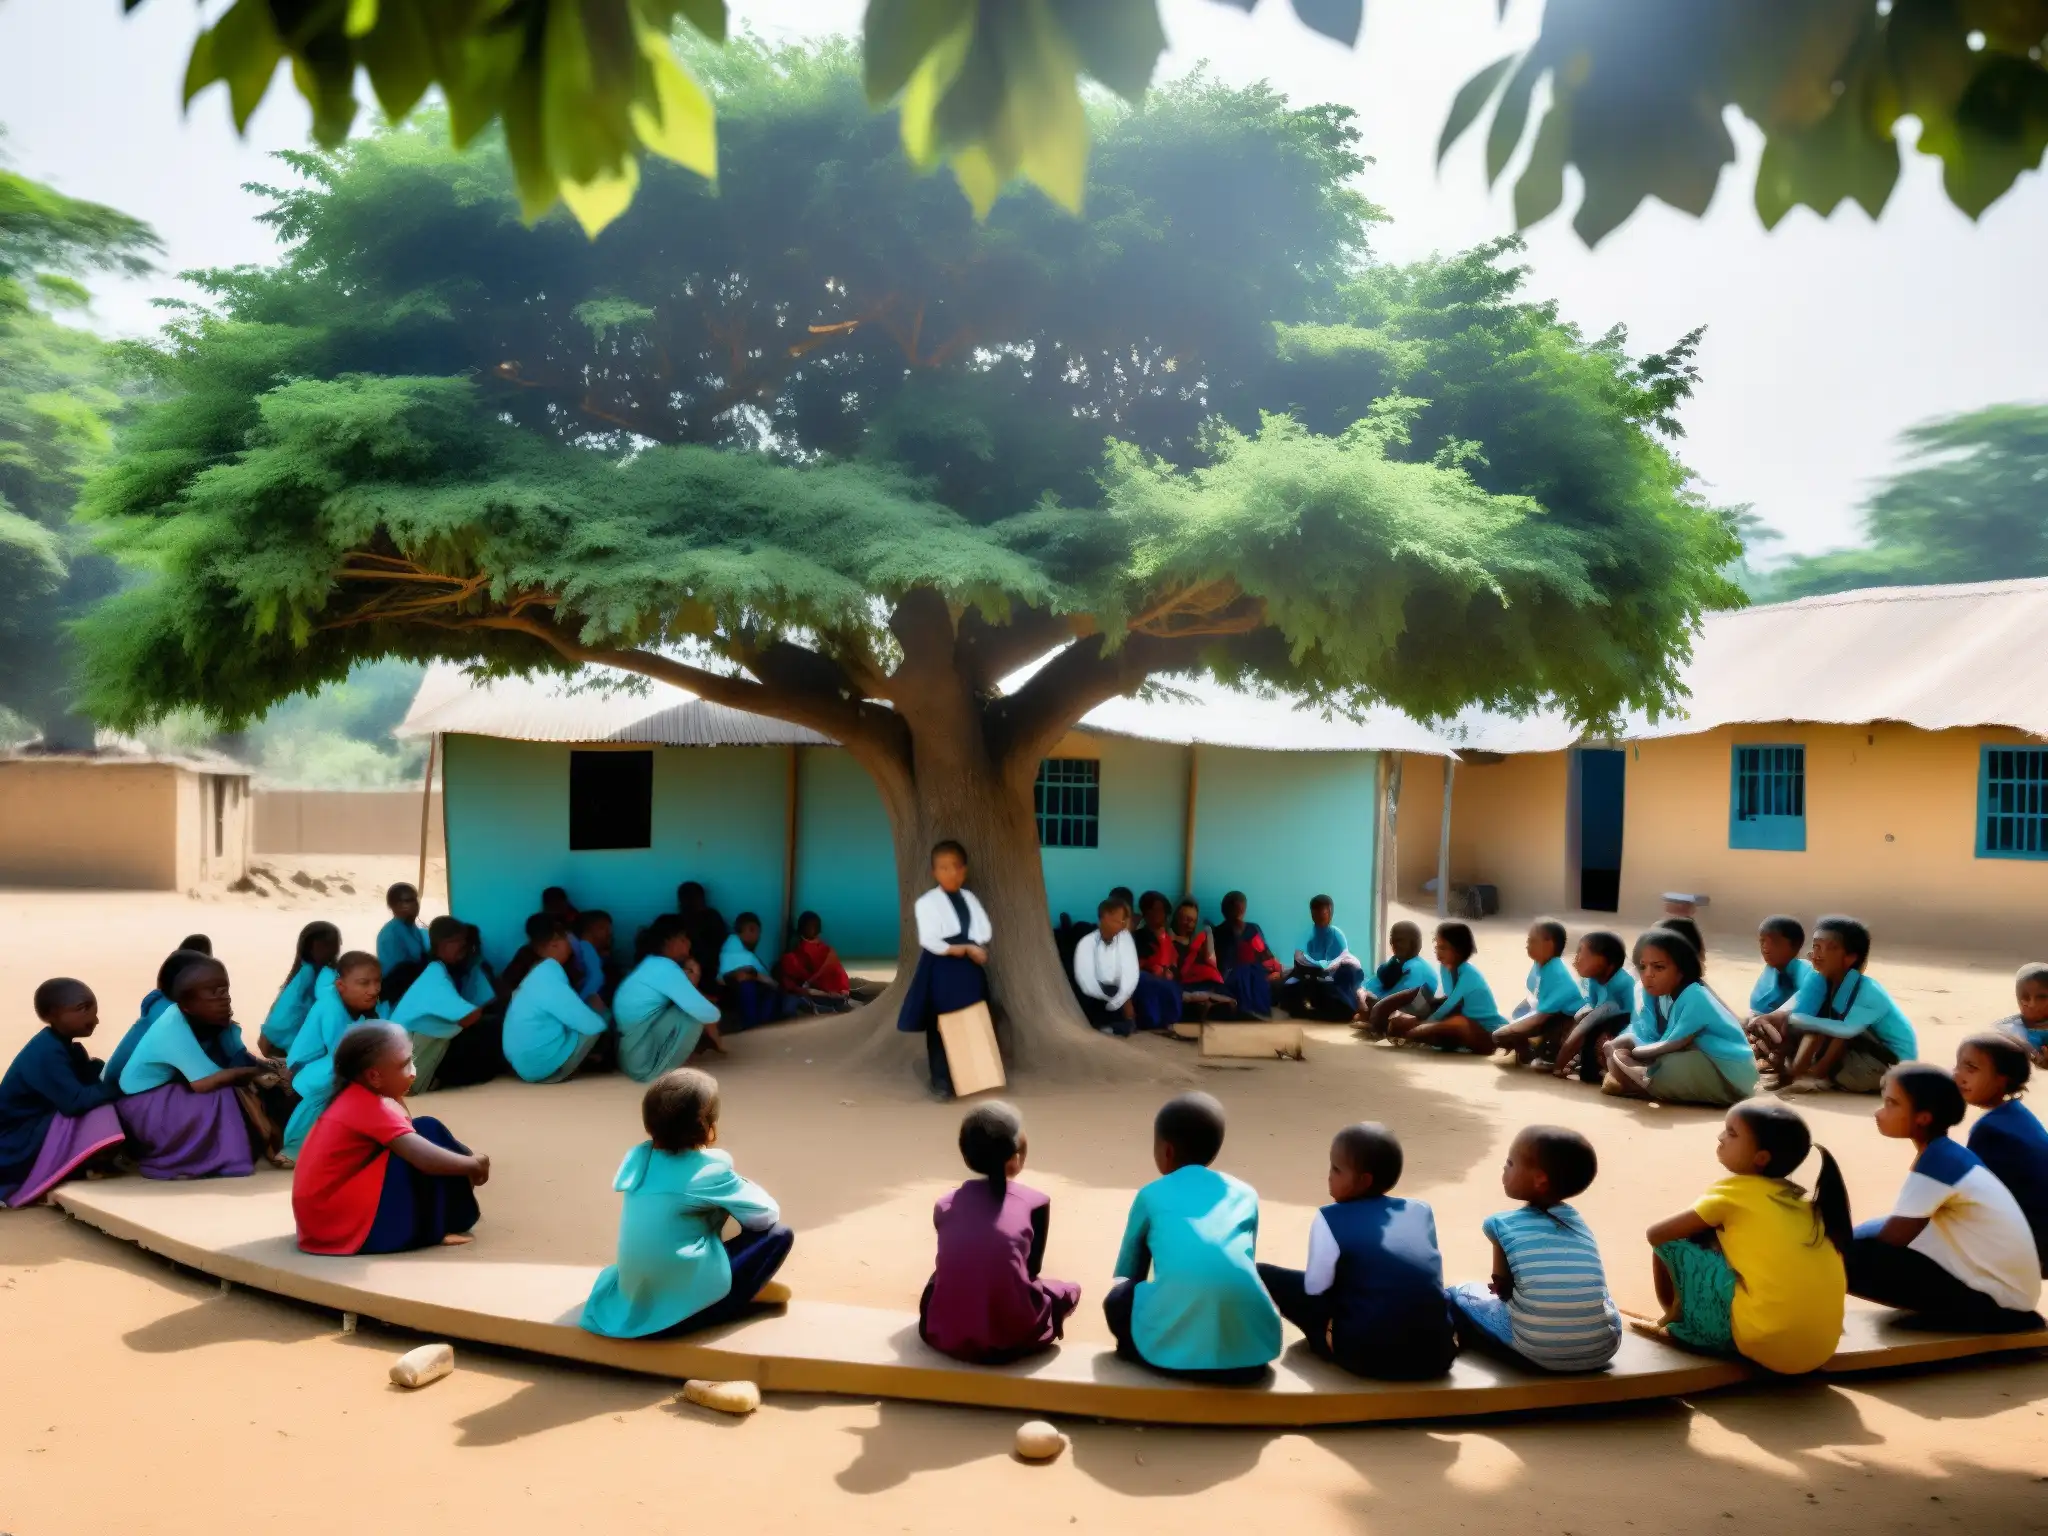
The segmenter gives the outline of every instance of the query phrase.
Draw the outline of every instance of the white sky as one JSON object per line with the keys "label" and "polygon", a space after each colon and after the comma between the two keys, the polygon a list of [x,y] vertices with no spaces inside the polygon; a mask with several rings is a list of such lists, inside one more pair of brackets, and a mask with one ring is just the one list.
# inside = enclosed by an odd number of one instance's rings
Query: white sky
{"label": "white sky", "polygon": [[[1767,236],[1749,204],[1749,176],[1730,174],[1703,222],[1653,204],[1588,253],[1565,222],[1572,205],[1530,234],[1533,289],[1593,333],[1623,321],[1638,352],[1661,348],[1695,325],[1707,324],[1701,391],[1685,413],[1685,455],[1718,501],[1750,502],[1800,550],[1850,542],[1863,487],[1893,462],[1892,437],[1914,421],[1999,400],[2048,398],[2048,306],[2040,302],[2040,253],[2048,248],[2048,193],[2031,173],[1975,226],[1942,198],[1935,162],[1913,157],[1881,224],[1848,207],[1826,223],[1800,210]],[[264,154],[303,141],[304,109],[278,89],[239,141],[217,88],[182,115],[178,90],[198,11],[189,0],[152,0],[124,21],[119,0],[0,0],[0,121],[14,168],[151,220],[168,245],[167,270],[265,260],[272,244],[242,183],[285,175]],[[1460,248],[1510,229],[1507,184],[1488,196],[1474,133],[1437,174],[1435,138],[1457,85],[1535,26],[1534,0],[1517,0],[1506,31],[1495,24],[1494,0],[1377,0],[1357,53],[1308,33],[1281,0],[1267,0],[1251,18],[1213,0],[1161,0],[1174,45],[1164,69],[1176,73],[1205,58],[1228,81],[1269,78],[1297,101],[1341,100],[1358,109],[1372,166],[1364,189],[1394,216],[1377,245],[1395,259]],[[771,36],[855,28],[862,0],[734,0],[740,20]],[[147,299],[178,286],[161,278],[104,291],[98,317],[109,330],[140,332],[155,323]]]}

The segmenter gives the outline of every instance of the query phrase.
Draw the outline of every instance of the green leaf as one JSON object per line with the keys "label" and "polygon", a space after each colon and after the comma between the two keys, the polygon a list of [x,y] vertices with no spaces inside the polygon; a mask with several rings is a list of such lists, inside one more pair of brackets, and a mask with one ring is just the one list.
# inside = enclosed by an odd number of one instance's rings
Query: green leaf
{"label": "green leaf", "polygon": [[1545,69],[1536,51],[1523,54],[1508,79],[1496,106],[1486,142],[1486,174],[1489,187],[1497,182],[1524,136],[1534,87]]}
{"label": "green leaf", "polygon": [[1570,110],[1564,103],[1554,103],[1547,111],[1538,129],[1527,164],[1516,183],[1513,196],[1514,214],[1518,228],[1526,228],[1551,214],[1562,204],[1564,190],[1564,168],[1571,151]]}
{"label": "green leaf", "polygon": [[[729,25],[726,0],[672,0],[678,10],[702,36],[715,43],[723,44],[728,37]],[[657,26],[655,30],[665,32],[665,28]]]}
{"label": "green leaf", "polygon": [[649,29],[641,33],[641,45],[653,74],[657,101],[653,109],[637,102],[632,109],[632,122],[645,147],[709,179],[717,179],[717,153],[714,111],[708,96],[677,62],[666,37]]}
{"label": "green leaf", "polygon": [[375,29],[379,16],[379,0],[349,0],[345,23],[345,31],[349,37],[359,39],[368,35]]}
{"label": "green leaf", "polygon": [[1364,13],[1364,0],[1292,0],[1293,8],[1300,21],[1311,29],[1340,42],[1355,45],[1363,25]]}
{"label": "green leaf", "polygon": [[1169,43],[1158,14],[1158,0],[1050,0],[1053,17],[1075,49],[1083,70],[1127,101],[1136,104],[1149,88],[1159,59]]}
{"label": "green leaf", "polygon": [[1465,133],[1491,98],[1504,75],[1516,62],[1520,55],[1510,53],[1495,61],[1467,80],[1457,93],[1439,138],[1436,158],[1439,166],[1456,141]]}
{"label": "green leaf", "polygon": [[966,60],[976,32],[972,11],[965,13],[957,26],[919,60],[904,90],[899,110],[900,130],[906,152],[913,163],[924,169],[936,165],[946,149],[938,127],[938,110]]}
{"label": "green leaf", "polygon": [[2006,192],[2021,173],[2038,168],[2048,144],[2048,77],[2038,61],[2001,55],[1988,60],[1958,104],[1955,116],[1955,148],[1944,154],[1944,184],[1953,203],[1974,219]]}
{"label": "green leaf", "polygon": [[412,112],[436,80],[436,51],[416,9],[405,4],[387,7],[374,29],[356,35],[355,53],[369,77],[381,108],[390,121],[402,121]]}
{"label": "green leaf", "polygon": [[[959,34],[973,32],[976,0],[869,0],[863,24],[864,56],[864,86],[869,102],[878,107],[891,100],[921,74],[929,76],[932,57],[942,46],[951,47]],[[913,152],[912,158],[922,164],[929,161]]]}

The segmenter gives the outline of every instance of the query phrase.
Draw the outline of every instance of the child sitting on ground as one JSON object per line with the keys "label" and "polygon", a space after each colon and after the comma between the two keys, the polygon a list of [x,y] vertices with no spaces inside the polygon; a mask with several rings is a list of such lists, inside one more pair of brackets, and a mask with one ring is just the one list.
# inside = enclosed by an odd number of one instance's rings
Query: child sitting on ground
{"label": "child sitting on ground", "polygon": [[[564,1082],[580,1068],[609,1028],[607,1020],[578,996],[566,969],[573,958],[570,935],[560,918],[541,912],[529,918],[526,927],[531,964],[518,979],[506,1011],[502,1039],[505,1059],[516,1075],[530,1083]],[[517,969],[517,961],[506,979],[512,979]]]}
{"label": "child sitting on ground", "polygon": [[718,957],[718,977],[731,999],[728,1010],[733,1028],[741,1030],[793,1015],[797,1010],[796,1000],[776,987],[773,969],[757,952],[763,924],[753,912],[739,913]]}
{"label": "child sitting on ground", "polygon": [[292,1198],[299,1249],[319,1255],[382,1254],[469,1243],[479,1212],[474,1190],[489,1180],[490,1158],[469,1152],[436,1118],[410,1116],[403,1103],[414,1084],[415,1068],[407,1032],[394,1024],[374,1019],[351,1027],[333,1050],[333,1074],[340,1087],[308,1137],[294,1172]]}
{"label": "child sitting on ground", "polygon": [[852,1007],[851,980],[835,950],[822,939],[822,920],[816,912],[806,911],[798,917],[794,944],[775,963],[775,978],[786,994],[795,1000],[800,1010],[815,1013],[844,1013]]}
{"label": "child sitting on ground", "polygon": [[[769,1193],[736,1173],[731,1155],[718,1148],[720,1103],[717,1081],[702,1071],[684,1068],[666,1073],[648,1088],[642,1100],[643,1124],[649,1138],[628,1151],[613,1184],[623,1197],[616,1262],[601,1272],[582,1312],[581,1325],[591,1332],[615,1338],[643,1338],[696,1331],[738,1318],[752,1306],[785,1303],[790,1292],[773,1278],[793,1247],[793,1236]],[[723,1242],[720,1233],[729,1217],[741,1230]]]}
{"label": "child sitting on ground", "polygon": [[684,966],[691,955],[686,921],[678,914],[662,914],[640,933],[635,947],[641,959],[618,987],[613,1000],[613,1021],[618,1034],[618,1063],[621,1071],[637,1082],[650,1082],[687,1063],[701,1041],[722,1053],[717,1027],[719,1012],[691,981]]}
{"label": "child sitting on ground", "polygon": [[1753,1051],[1739,1021],[1703,981],[1699,955],[1685,938],[1673,931],[1655,927],[1639,936],[1633,958],[1656,1039],[1644,1041],[1632,1032],[1617,1039],[1608,1056],[1603,1092],[1662,1101],[1728,1106],[1754,1093],[1759,1075]]}
{"label": "child sitting on ground", "polygon": [[609,913],[599,909],[578,911],[572,925],[575,978],[578,996],[594,1007],[602,1009],[611,989],[610,957],[614,940],[613,921]]}
{"label": "child sitting on ground", "polygon": [[[486,1018],[495,995],[480,966],[469,964],[469,926],[452,916],[442,916],[429,925],[430,958],[402,989],[391,1007],[390,1019],[408,1032],[416,1075],[415,1092],[428,1092],[438,1086],[465,1086],[494,1077],[503,1059],[497,1037],[502,1026]],[[389,1000],[394,989],[387,973],[382,995]]]}
{"label": "child sitting on ground", "polygon": [[1358,1375],[1391,1380],[1425,1380],[1448,1372],[1458,1348],[1447,1298],[1433,1212],[1428,1204],[1391,1195],[1404,1167],[1401,1144],[1385,1126],[1368,1121],[1343,1128],[1330,1144],[1328,1186],[1332,1203],[1321,1208],[1311,1226],[1305,1271],[1260,1263],[1257,1271],[1283,1318],[1302,1329],[1311,1351]]}
{"label": "child sitting on ground", "polygon": [[1134,941],[1128,931],[1130,911],[1117,897],[1111,897],[1098,904],[1098,926],[1082,936],[1073,954],[1072,980],[1085,1017],[1099,1033],[1127,1037],[1135,1027],[1136,1009],[1134,1000],[1141,974]]}
{"label": "child sitting on ground", "polygon": [[1310,902],[1311,930],[1293,956],[1293,967],[1282,987],[1282,1003],[1291,1016],[1339,1021],[1362,1021],[1369,1006],[1363,966],[1352,953],[1343,932],[1334,925],[1334,901],[1328,895],[1315,895]]}
{"label": "child sitting on ground", "polygon": [[1391,925],[1388,937],[1389,956],[1368,979],[1367,995],[1371,999],[1364,1023],[1368,1033],[1376,1037],[1385,1037],[1388,1019],[1401,1010],[1423,1016],[1433,1009],[1440,978],[1434,966],[1421,955],[1422,935],[1420,926],[1404,919]]}
{"label": "child sitting on ground", "polygon": [[1989,1032],[1967,1038],[1959,1048],[1954,1078],[1964,1101],[1985,1111],[1971,1129],[1966,1145],[2012,1193],[2032,1231],[2044,1276],[2048,1276],[2048,1130],[2021,1100],[2031,1077],[2032,1062],[2020,1043],[2001,1033]]}
{"label": "child sitting on ground", "polygon": [[430,953],[430,941],[428,931],[418,923],[421,901],[416,886],[400,881],[388,887],[385,898],[391,917],[376,935],[375,948],[380,965],[387,974],[408,965],[425,961]]}
{"label": "child sitting on ground", "polygon": [[286,1061],[296,1036],[316,1001],[333,983],[335,962],[342,950],[339,929],[331,922],[317,921],[306,924],[299,935],[293,966],[272,1005],[259,1034],[259,1047],[263,1055],[277,1061]]}
{"label": "child sitting on ground", "polygon": [[954,1358],[988,1364],[1009,1362],[1050,1347],[1062,1337],[1064,1323],[1079,1304],[1079,1285],[1040,1277],[1049,1230],[1050,1201],[1044,1194],[1014,1182],[1024,1166],[1028,1147],[1018,1111],[1004,1103],[986,1103],[970,1111],[961,1124],[958,1141],[962,1159],[977,1176],[936,1201],[937,1254],[934,1273],[919,1303],[919,1334],[928,1345]]}
{"label": "child sitting on ground", "polygon": [[[1806,943],[1805,927],[1794,917],[1781,914],[1768,917],[1759,925],[1757,941],[1763,965],[1749,997],[1749,1015],[1744,1024],[1752,1038],[1761,1042],[1765,1039],[1759,1023],[1787,1006],[1814,973],[1812,965],[1801,955]],[[1769,1038],[1774,1042],[1777,1036],[1774,1031]]]}
{"label": "child sitting on ground", "polygon": [[1405,1010],[1394,1013],[1387,1020],[1388,1038],[1392,1041],[1427,1045],[1444,1050],[1464,1050],[1487,1056],[1495,1051],[1494,1034],[1504,1023],[1486,979],[1471,962],[1477,943],[1468,924],[1451,920],[1438,925],[1433,946],[1443,982],[1443,995],[1427,1015]]}
{"label": "child sitting on ground", "polygon": [[66,1178],[110,1156],[126,1139],[113,1105],[115,1091],[102,1081],[102,1064],[90,1057],[80,1042],[94,1034],[99,1019],[96,997],[84,983],[65,977],[43,982],[34,993],[33,1006],[44,1027],[29,1039],[0,1079],[0,1204],[18,1208],[35,1204]]}
{"label": "child sitting on ground", "polygon": [[967,850],[957,841],[945,840],[933,846],[930,868],[936,885],[921,895],[914,908],[920,947],[919,963],[899,1009],[898,1031],[925,1034],[930,1088],[937,1097],[953,1097],[952,1077],[937,1022],[939,1015],[961,1011],[988,999],[985,967],[993,928],[979,900],[965,886],[969,871]]}
{"label": "child sitting on ground", "polygon": [[1741,1356],[1777,1373],[1791,1375],[1815,1371],[1832,1356],[1839,1344],[1845,1308],[1846,1275],[1842,1256],[1852,1238],[1848,1197],[1838,1167],[1824,1147],[1811,1199],[1789,1179],[1813,1149],[1810,1131],[1795,1110],[1775,1100],[1752,1100],[1730,1108],[1717,1139],[1716,1154],[1727,1174],[1690,1209],[1649,1228],[1656,1292],[1664,1310],[1659,1324],[1674,1340],[1694,1348]]}
{"label": "child sitting on ground", "polygon": [[1212,931],[1215,961],[1238,1010],[1252,1019],[1269,1019],[1272,1007],[1272,985],[1282,977],[1282,965],[1270,950],[1259,925],[1246,919],[1248,900],[1241,890],[1226,892],[1220,904],[1222,918]]}
{"label": "child sitting on ground", "polygon": [[1914,1027],[1880,984],[1865,974],[1871,943],[1868,928],[1850,917],[1821,917],[1814,929],[1810,953],[1814,970],[1787,1004],[1758,1023],[1779,1084],[1791,1093],[1836,1090],[1864,1093],[1877,1091],[1887,1069],[1917,1055]]}
{"label": "child sitting on ground", "polygon": [[1481,1226],[1493,1245],[1493,1275],[1489,1284],[1465,1283],[1450,1290],[1462,1346],[1489,1348],[1550,1372],[1605,1370],[1619,1347],[1621,1323],[1607,1288],[1597,1242],[1581,1215],[1567,1202],[1590,1187],[1597,1173],[1597,1158],[1591,1143],[1577,1132],[1555,1126],[1531,1126],[1519,1133],[1510,1147],[1501,1177],[1505,1194],[1524,1203],[1519,1209],[1493,1214]]}
{"label": "child sitting on ground", "polygon": [[279,1147],[287,1093],[282,1088],[279,1065],[249,1052],[233,1019],[232,992],[226,967],[208,956],[187,962],[169,980],[172,1006],[159,1011],[121,1071],[117,1112],[143,1177],[163,1179],[250,1175],[258,1151],[276,1166],[291,1166]]}
{"label": "child sitting on ground", "polygon": [[382,1017],[381,993],[382,973],[375,956],[364,952],[350,952],[337,959],[335,984],[323,992],[296,1037],[288,1061],[292,1091],[300,1097],[285,1128],[283,1145],[285,1153],[296,1158],[321,1115],[333,1101],[341,1083],[335,1074],[334,1054],[344,1036],[360,1022]]}
{"label": "child sitting on ground", "polygon": [[1966,1331],[1999,1332],[2041,1327],[2033,1312],[2041,1290],[2041,1264],[2032,1231],[2015,1197],[1977,1155],[1947,1134],[1965,1117],[1965,1103],[1951,1074],[1936,1066],[1912,1062],[1891,1069],[1881,1081],[1876,1123],[1882,1136],[1913,1141],[1917,1155],[1890,1217],[1859,1224],[1846,1254],[1849,1293],[1915,1314],[1924,1325]]}
{"label": "child sitting on ground", "polygon": [[1999,1022],[1995,1027],[2023,1042],[2035,1066],[2048,1068],[2048,964],[2037,963],[2024,964],[2015,976],[2016,1013]]}
{"label": "child sitting on ground", "polygon": [[1554,1070],[1557,1077],[1566,1078],[1576,1072],[1582,1082],[1596,1085],[1604,1078],[1607,1042],[1629,1027],[1637,1008],[1636,980],[1624,968],[1629,955],[1618,934],[1597,929],[1582,936],[1574,956],[1573,969],[1581,979],[1585,1002],[1559,1049]]}
{"label": "child sitting on ground", "polygon": [[1185,994],[1178,978],[1179,953],[1173,937],[1171,919],[1172,909],[1167,897],[1159,891],[1148,891],[1139,898],[1140,922],[1132,934],[1140,968],[1140,977],[1134,999],[1138,1028],[1168,1030],[1181,1020],[1187,1006]]}
{"label": "child sitting on ground", "polygon": [[1173,978],[1181,988],[1184,1014],[1191,1014],[1196,1023],[1205,1023],[1217,1009],[1227,1014],[1235,1011],[1237,1000],[1225,984],[1222,971],[1217,962],[1213,932],[1201,922],[1199,905],[1193,898],[1185,898],[1176,906],[1172,920],[1175,971]]}
{"label": "child sitting on ground", "polygon": [[1508,1022],[1494,1031],[1495,1048],[1511,1053],[1514,1064],[1528,1066],[1540,1053],[1552,1067],[1560,1045],[1586,1004],[1586,996],[1571,966],[1563,959],[1568,937],[1564,924],[1551,919],[1540,919],[1528,929],[1524,948],[1532,964],[1526,980],[1527,994]]}
{"label": "child sitting on ground", "polygon": [[[169,994],[172,978],[188,965],[212,959],[210,948],[202,950],[182,946],[167,956],[158,969],[154,989],[144,997],[142,1008],[135,1022],[130,1024],[108,1059],[101,1078],[118,1097],[122,1072],[137,1046],[157,1016],[172,1005]],[[203,934],[189,937],[204,938]]]}
{"label": "child sitting on ground", "polygon": [[[145,1021],[168,1000],[165,978],[161,968],[155,986],[142,1000],[138,1010],[139,1019]],[[182,940],[173,954],[193,953],[206,958],[213,957],[213,947],[209,935],[194,932]],[[131,1033],[139,1033],[131,1025]]]}
{"label": "child sitting on ground", "polygon": [[1154,1119],[1154,1158],[1161,1177],[1140,1188],[1133,1202],[1104,1310],[1119,1356],[1162,1372],[1229,1384],[1260,1379],[1281,1348],[1280,1318],[1254,1263],[1259,1201],[1251,1186],[1209,1167],[1224,1145],[1225,1121],[1221,1103],[1206,1093],[1188,1093],[1167,1102]]}

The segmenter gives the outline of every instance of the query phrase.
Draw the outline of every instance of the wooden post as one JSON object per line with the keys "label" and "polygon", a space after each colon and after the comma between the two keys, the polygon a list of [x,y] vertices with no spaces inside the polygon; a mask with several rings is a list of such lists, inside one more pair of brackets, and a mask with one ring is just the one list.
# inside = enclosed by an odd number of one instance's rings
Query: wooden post
{"label": "wooden post", "polygon": [[1440,832],[1437,883],[1437,914],[1440,919],[1448,917],[1450,909],[1450,849],[1454,778],[1456,759],[1448,756],[1444,759],[1443,780],[1443,799]]}
{"label": "wooden post", "polygon": [[1398,894],[1397,816],[1402,767],[1399,754],[1389,751],[1379,753],[1376,776],[1379,833],[1371,916],[1372,945],[1377,949],[1388,926],[1389,905]]}
{"label": "wooden post", "polygon": [[1198,746],[1191,743],[1188,749],[1183,848],[1183,897],[1193,897],[1194,885],[1198,787]]}
{"label": "wooden post", "polygon": [[793,744],[789,748],[787,769],[784,880],[781,938],[777,942],[786,947],[796,915],[794,882],[796,877],[798,852],[799,798],[799,747]]}
{"label": "wooden post", "polygon": [[425,899],[433,786],[439,742],[439,732],[429,737],[429,752],[424,779],[420,831],[417,892],[421,900]]}

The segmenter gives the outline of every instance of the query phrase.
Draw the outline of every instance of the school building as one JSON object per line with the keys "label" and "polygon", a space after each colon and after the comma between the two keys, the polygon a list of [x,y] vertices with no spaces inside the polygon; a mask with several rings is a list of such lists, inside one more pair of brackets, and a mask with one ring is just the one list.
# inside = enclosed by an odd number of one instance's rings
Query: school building
{"label": "school building", "polygon": [[[623,947],[642,923],[673,907],[678,883],[699,880],[728,919],[745,909],[762,916],[769,946],[797,911],[817,910],[830,940],[847,957],[894,957],[899,935],[893,841],[878,790],[846,752],[819,734],[657,684],[624,688],[526,678],[474,683],[453,666],[430,670],[398,735],[432,739],[441,765],[451,910],[479,926],[494,962],[511,954],[544,886],[561,884],[578,903],[611,911]],[[1174,679],[1153,700],[1115,699],[1092,712],[1041,765],[1036,797],[1049,912],[1090,918],[1111,885],[1195,895],[1212,919],[1224,890],[1245,890],[1252,915],[1282,944],[1307,928],[1307,898],[1326,891],[1361,948],[1377,947],[1392,844],[1383,827],[1394,764],[1405,759],[1434,764],[1452,750],[1430,732],[1392,710],[1340,720],[1200,681]]]}
{"label": "school building", "polygon": [[2048,950],[2048,579],[1868,590],[1711,615],[1695,645],[1681,714],[1628,721],[1610,738],[1585,738],[1558,717],[1465,716],[1442,732],[1460,749],[1454,766],[1439,758],[1406,763],[1400,820],[1399,889],[1415,899],[1435,872],[1449,806],[1448,864],[1452,889],[1491,883],[1507,912],[1618,912],[1631,921],[1655,917],[1667,892],[1707,897],[1706,926],[1744,929],[1767,913],[1849,911],[1884,931],[1927,941]]}
{"label": "school building", "polygon": [[27,751],[0,754],[0,885],[191,891],[205,884],[231,883],[247,876],[250,845],[251,769],[216,753],[156,754],[129,743],[110,742],[92,754]]}

